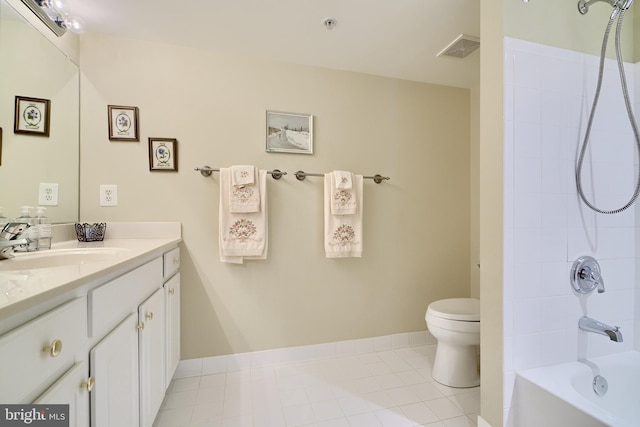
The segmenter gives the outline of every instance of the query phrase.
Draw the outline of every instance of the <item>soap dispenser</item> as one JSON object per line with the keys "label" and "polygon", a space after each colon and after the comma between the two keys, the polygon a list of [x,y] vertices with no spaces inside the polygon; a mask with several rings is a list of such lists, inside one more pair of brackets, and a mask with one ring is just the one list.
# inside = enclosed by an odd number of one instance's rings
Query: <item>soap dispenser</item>
{"label": "soap dispenser", "polygon": [[46,208],[41,206],[36,207],[36,227],[38,235],[38,250],[47,249],[51,249],[52,233],[52,229],[50,221],[45,215]]}
{"label": "soap dispenser", "polygon": [[23,234],[29,241],[28,245],[24,246],[24,245],[15,248],[15,251],[19,252],[22,251],[34,251],[38,249],[38,232],[36,224],[36,219],[31,217],[31,211],[32,207],[28,206],[22,206],[20,209],[20,215],[12,222],[21,223],[27,223],[30,227],[23,231]]}

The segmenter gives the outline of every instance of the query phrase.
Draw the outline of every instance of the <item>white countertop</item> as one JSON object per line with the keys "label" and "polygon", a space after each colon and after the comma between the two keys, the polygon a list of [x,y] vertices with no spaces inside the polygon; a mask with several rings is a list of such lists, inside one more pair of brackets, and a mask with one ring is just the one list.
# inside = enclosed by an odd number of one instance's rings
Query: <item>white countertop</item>
{"label": "white countertop", "polygon": [[[71,265],[30,269],[28,262],[22,264],[20,269],[8,271],[0,271],[0,320],[32,308],[39,304],[67,294],[74,296],[74,290],[115,277],[127,270],[137,267],[161,255],[181,242],[179,223],[108,223],[104,242],[85,242],[70,240],[53,243],[52,252],[65,252],[69,250],[80,253],[85,248],[104,248],[106,255],[90,261]],[[47,249],[19,256],[46,256]]]}

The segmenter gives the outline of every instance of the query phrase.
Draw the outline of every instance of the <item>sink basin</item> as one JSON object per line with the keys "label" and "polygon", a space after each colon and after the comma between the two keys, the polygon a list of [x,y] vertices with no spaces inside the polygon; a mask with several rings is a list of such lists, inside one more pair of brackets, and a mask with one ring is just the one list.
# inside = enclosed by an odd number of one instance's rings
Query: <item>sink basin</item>
{"label": "sink basin", "polygon": [[56,249],[42,251],[14,253],[15,257],[10,259],[0,261],[0,272],[4,271],[27,270],[59,267],[109,261],[115,261],[123,254],[128,251],[127,249],[115,248],[94,247],[94,248]]}

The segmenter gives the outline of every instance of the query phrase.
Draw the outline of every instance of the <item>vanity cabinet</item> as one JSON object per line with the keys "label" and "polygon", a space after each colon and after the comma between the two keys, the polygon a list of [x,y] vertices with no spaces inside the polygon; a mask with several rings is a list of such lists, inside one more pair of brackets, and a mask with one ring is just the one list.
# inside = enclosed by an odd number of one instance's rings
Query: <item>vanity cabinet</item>
{"label": "vanity cabinet", "polygon": [[167,387],[169,385],[177,368],[180,358],[180,295],[181,291],[180,282],[180,273],[177,273],[167,281],[164,285],[166,308],[166,336],[167,340],[166,345],[167,349],[166,352],[167,357],[166,362],[166,375],[165,379]]}
{"label": "vanity cabinet", "polygon": [[180,299],[179,250],[175,249],[120,274],[110,272],[111,280],[95,280],[82,291],[76,291],[70,300],[8,332],[0,337],[0,403],[13,403],[70,404],[70,427],[152,427],[180,357]]}
{"label": "vanity cabinet", "polygon": [[69,404],[69,412],[68,427],[85,427],[89,425],[89,394],[92,387],[92,381],[87,378],[88,368],[87,363],[84,361],[77,363],[33,403],[38,404]]}
{"label": "vanity cabinet", "polygon": [[180,263],[180,251],[178,247],[164,254],[163,259],[164,268],[163,271],[165,299],[166,325],[166,373],[165,378],[166,384],[168,387],[180,360],[180,275],[179,271]]}
{"label": "vanity cabinet", "polygon": [[138,335],[137,329],[138,321],[138,313],[132,313],[125,319],[90,351],[91,376],[94,380],[94,386],[91,392],[91,427],[108,427],[119,426],[126,427],[139,425],[139,394]]}
{"label": "vanity cabinet", "polygon": [[12,403],[31,403],[71,368],[78,359],[83,359],[82,354],[86,349],[87,332],[86,325],[86,298],[76,298],[5,334],[0,337],[0,402],[5,404]]}
{"label": "vanity cabinet", "polygon": [[166,339],[165,298],[164,289],[159,289],[141,305],[138,310],[139,348],[140,392],[140,427],[152,427],[156,415],[161,406],[166,388]]}

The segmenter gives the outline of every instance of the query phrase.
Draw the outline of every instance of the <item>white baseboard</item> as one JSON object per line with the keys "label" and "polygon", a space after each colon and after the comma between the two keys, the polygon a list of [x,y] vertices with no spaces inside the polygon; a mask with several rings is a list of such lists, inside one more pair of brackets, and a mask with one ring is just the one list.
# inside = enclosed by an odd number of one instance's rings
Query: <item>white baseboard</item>
{"label": "white baseboard", "polygon": [[437,344],[435,339],[428,331],[404,333],[371,338],[344,341],[329,343],[243,353],[186,360],[180,361],[173,378],[182,378],[237,371],[245,369],[270,366],[290,363],[330,359],[368,353],[393,350],[402,348]]}

